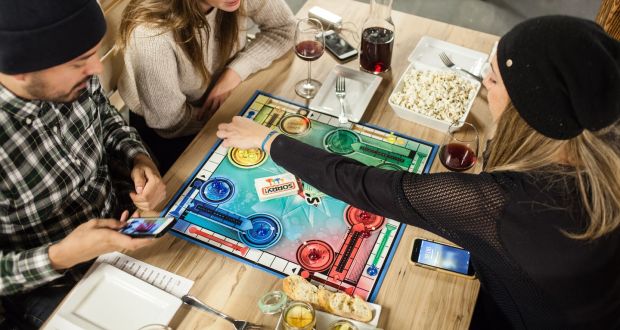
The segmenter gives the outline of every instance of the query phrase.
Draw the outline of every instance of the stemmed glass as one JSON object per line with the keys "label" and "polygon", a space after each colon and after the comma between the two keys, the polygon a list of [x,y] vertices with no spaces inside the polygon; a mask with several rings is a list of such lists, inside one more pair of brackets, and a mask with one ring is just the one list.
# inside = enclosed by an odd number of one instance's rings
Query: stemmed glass
{"label": "stemmed glass", "polygon": [[465,171],[473,167],[476,163],[478,158],[479,140],[479,135],[476,127],[472,124],[465,122],[460,127],[460,123],[454,123],[450,126],[442,144],[439,157],[441,162],[447,169],[460,172]]}
{"label": "stemmed glass", "polygon": [[311,62],[316,60],[321,57],[324,51],[324,37],[322,25],[319,20],[312,18],[305,18],[297,21],[295,36],[295,52],[298,57],[308,62],[308,78],[298,82],[295,86],[295,90],[298,95],[304,98],[309,99],[313,98],[316,94],[321,86],[320,82],[311,78]]}

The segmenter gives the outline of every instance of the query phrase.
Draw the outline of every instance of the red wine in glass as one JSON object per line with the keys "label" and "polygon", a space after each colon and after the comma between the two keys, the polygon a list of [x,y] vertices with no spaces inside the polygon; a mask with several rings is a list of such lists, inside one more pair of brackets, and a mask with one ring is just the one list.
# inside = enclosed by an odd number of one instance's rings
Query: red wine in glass
{"label": "red wine in glass", "polygon": [[440,159],[443,165],[450,170],[459,172],[467,170],[474,166],[477,160],[477,156],[475,151],[471,149],[467,146],[463,144],[457,143],[450,143],[443,146],[440,151]]}
{"label": "red wine in glass", "polygon": [[320,42],[311,40],[305,40],[298,43],[295,47],[295,51],[298,57],[299,57],[303,60],[308,61],[314,61],[320,58],[324,51],[323,45]]}
{"label": "red wine in glass", "polygon": [[306,99],[310,99],[314,97],[322,84],[311,76],[311,63],[321,57],[324,51],[324,33],[321,22],[313,18],[305,18],[298,21],[296,26],[295,35],[295,45],[294,50],[297,56],[308,63],[308,73],[307,78],[295,84],[295,92],[300,96]]}
{"label": "red wine in glass", "polygon": [[391,61],[394,39],[394,32],[388,29],[380,27],[371,27],[365,29],[362,33],[361,49],[360,54],[360,66],[366,71],[374,73],[387,72],[391,67]]}

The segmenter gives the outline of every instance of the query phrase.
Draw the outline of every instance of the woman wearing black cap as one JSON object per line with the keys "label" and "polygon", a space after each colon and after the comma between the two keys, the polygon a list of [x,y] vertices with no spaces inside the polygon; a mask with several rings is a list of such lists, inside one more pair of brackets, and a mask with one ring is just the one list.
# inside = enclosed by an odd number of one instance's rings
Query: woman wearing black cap
{"label": "woman wearing black cap", "polygon": [[593,22],[562,16],[549,16],[529,20],[517,26],[501,39],[489,74],[485,77],[489,106],[497,125],[494,141],[489,147],[484,171],[480,174],[452,173],[416,174],[383,170],[365,166],[355,161],[311,147],[286,136],[270,134],[268,129],[245,118],[235,117],[231,124],[221,124],[217,133],[226,146],[246,148],[265,146],[275,162],[323,192],[363,209],[423,228],[443,236],[470,251],[482,288],[472,325],[496,328],[620,328],[620,128],[620,43],[610,38]]}

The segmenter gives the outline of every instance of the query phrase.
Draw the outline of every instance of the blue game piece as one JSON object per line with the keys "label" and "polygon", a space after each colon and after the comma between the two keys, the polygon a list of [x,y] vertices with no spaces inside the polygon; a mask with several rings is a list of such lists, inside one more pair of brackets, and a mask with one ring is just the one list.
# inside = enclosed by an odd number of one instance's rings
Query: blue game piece
{"label": "blue game piece", "polygon": [[254,215],[249,218],[252,224],[252,229],[243,232],[239,232],[239,237],[243,243],[250,247],[258,249],[266,249],[276,244],[280,239],[282,235],[282,226],[279,220],[269,215],[261,214],[257,215]]}
{"label": "blue game piece", "polygon": [[229,180],[224,178],[212,178],[205,183],[201,188],[200,192],[205,201],[212,203],[222,203],[229,199],[232,195],[234,191],[234,187],[233,183]]}
{"label": "blue game piece", "polygon": [[221,180],[217,179],[215,179],[212,183],[210,188],[209,190],[221,196],[225,195],[228,189]]}
{"label": "blue game piece", "polygon": [[367,270],[367,274],[370,276],[376,276],[378,273],[378,268],[374,265],[370,265]]}

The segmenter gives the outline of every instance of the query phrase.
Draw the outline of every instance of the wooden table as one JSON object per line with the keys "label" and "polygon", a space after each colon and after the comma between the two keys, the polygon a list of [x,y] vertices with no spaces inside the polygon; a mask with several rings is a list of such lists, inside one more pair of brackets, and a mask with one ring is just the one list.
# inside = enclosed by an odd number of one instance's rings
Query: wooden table
{"label": "wooden table", "polygon": [[[436,272],[415,266],[408,261],[414,236],[446,241],[444,239],[415,227],[408,226],[403,236],[375,302],[383,306],[379,327],[386,329],[466,329],[469,325],[479,287],[479,282]],[[172,236],[167,235],[152,246],[135,252],[132,256],[158,267],[195,280],[191,293],[208,304],[236,318],[248,320],[274,328],[277,317],[262,315],[255,305],[260,296],[269,291],[282,288],[279,279],[263,271]],[[386,74],[364,117],[363,121],[435,143],[441,143],[442,133],[404,120],[396,116],[388,104],[387,99],[398,79],[408,65],[407,58],[421,37],[427,35],[483,52],[489,53],[498,37],[491,35],[399,12],[393,11],[392,17],[396,27],[396,35],[391,72]],[[164,177],[170,198],[177,191],[214,144],[217,124],[228,121],[239,112],[256,89],[303,103],[302,99],[295,94],[293,85],[307,74],[307,63],[296,58],[292,52],[274,63],[271,67],[256,74],[239,86]],[[370,7],[366,4],[349,0],[311,0],[298,12],[297,17],[307,17],[308,9],[316,5],[332,11],[358,27],[346,23],[354,32],[343,34],[354,45],[353,34],[359,39],[360,29]],[[184,306],[179,309],[170,325],[176,329],[231,329],[230,324],[209,314]],[[479,95],[468,118],[485,134],[489,132],[491,120],[484,97]],[[327,53],[312,65],[312,76],[322,81],[337,62]],[[431,171],[445,171],[437,159]],[[356,59],[346,65],[358,69],[360,62]]]}

